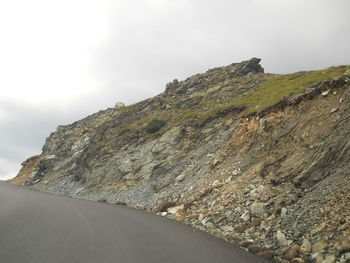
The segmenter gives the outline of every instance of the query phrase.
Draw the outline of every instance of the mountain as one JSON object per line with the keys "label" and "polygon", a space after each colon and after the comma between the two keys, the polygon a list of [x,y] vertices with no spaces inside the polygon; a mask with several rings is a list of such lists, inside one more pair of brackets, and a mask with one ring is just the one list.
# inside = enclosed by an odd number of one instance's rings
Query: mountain
{"label": "mountain", "polygon": [[350,128],[350,66],[341,66],[320,70],[282,75],[265,73],[257,57],[246,61],[212,69],[182,81],[175,80],[167,84],[165,92],[154,97],[129,106],[118,103],[113,107],[99,112],[66,126],[60,126],[47,138],[40,155],[32,157],[25,161],[21,170],[11,183],[26,185],[34,190],[130,206],[178,220],[235,243],[260,256],[280,262],[350,262]]}

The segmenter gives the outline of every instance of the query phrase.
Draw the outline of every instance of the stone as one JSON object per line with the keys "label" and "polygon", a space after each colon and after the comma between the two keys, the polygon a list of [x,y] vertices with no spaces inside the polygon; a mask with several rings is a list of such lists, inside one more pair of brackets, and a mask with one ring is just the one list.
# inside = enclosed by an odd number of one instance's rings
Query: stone
{"label": "stone", "polygon": [[309,254],[311,252],[312,246],[309,240],[305,238],[302,243],[301,248],[300,246],[300,251],[304,254]]}
{"label": "stone", "polygon": [[243,233],[244,232],[249,228],[248,225],[242,225],[244,226],[240,225],[238,225],[234,227],[234,230],[239,233]]}
{"label": "stone", "polygon": [[340,242],[341,243],[337,245],[336,248],[340,253],[343,253],[350,252],[350,239],[344,239]]}
{"label": "stone", "polygon": [[258,219],[260,220],[255,220],[250,223],[249,226],[250,227],[256,227],[261,225],[262,221],[263,220]]}
{"label": "stone", "polygon": [[298,255],[299,246],[295,244],[287,248],[286,249],[283,254],[285,258],[290,260],[297,257]]}
{"label": "stone", "polygon": [[235,208],[235,211],[239,213],[241,213],[243,211],[242,207],[239,206]]}
{"label": "stone", "polygon": [[320,263],[324,261],[324,257],[322,253],[317,253],[315,254],[311,257],[315,259],[315,263]]}
{"label": "stone", "polygon": [[181,205],[172,207],[171,207],[167,209],[168,213],[173,214],[174,214],[174,215],[178,213],[179,211],[184,210],[184,204]]}
{"label": "stone", "polygon": [[159,143],[155,145],[151,150],[152,153],[157,154],[161,152],[166,149],[166,145],[161,143]]}
{"label": "stone", "polygon": [[288,246],[288,242],[284,233],[281,232],[281,230],[278,230],[276,234],[276,237],[278,242],[281,247],[283,247]]}
{"label": "stone", "polygon": [[217,166],[221,161],[220,159],[214,159],[213,163],[213,167]]}
{"label": "stone", "polygon": [[283,218],[287,216],[287,208],[283,207],[281,210],[281,217],[283,217]]}
{"label": "stone", "polygon": [[217,202],[219,201],[215,200],[210,203],[210,207],[211,209],[219,203]]}
{"label": "stone", "polygon": [[131,172],[133,168],[133,164],[131,160],[129,159],[122,159],[117,161],[117,167],[119,171],[122,175],[126,175]]}
{"label": "stone", "polygon": [[266,120],[264,119],[260,119],[259,121],[259,125],[258,132],[261,132],[266,130]]}
{"label": "stone", "polygon": [[176,181],[181,182],[185,179],[185,174],[180,174],[180,175],[176,177]]}
{"label": "stone", "polygon": [[165,92],[170,92],[174,91],[179,88],[179,81],[176,79],[173,80],[173,81],[166,84],[166,88]]}
{"label": "stone", "polygon": [[39,178],[35,180],[34,179],[33,184],[35,184],[39,183],[42,179],[43,178]]}
{"label": "stone", "polygon": [[312,246],[312,253],[322,252],[327,246],[327,243],[323,241],[321,241],[314,243]]}
{"label": "stone", "polygon": [[198,221],[202,221],[204,217],[204,216],[201,212],[198,217]]}
{"label": "stone", "polygon": [[232,209],[228,209],[226,210],[224,215],[227,217],[231,216],[233,212]]}
{"label": "stone", "polygon": [[51,160],[56,158],[56,155],[52,154],[50,155],[46,155],[44,158],[44,160]]}
{"label": "stone", "polygon": [[239,244],[240,246],[246,248],[250,246],[251,244],[252,246],[252,241],[250,240],[242,240],[244,241],[240,241]]}
{"label": "stone", "polygon": [[332,108],[330,112],[331,114],[336,112],[339,111],[339,107],[335,107],[337,108]]}
{"label": "stone", "polygon": [[255,188],[251,190],[248,194],[248,196],[254,198],[258,196],[259,194],[258,190]]}
{"label": "stone", "polygon": [[179,127],[174,127],[162,135],[162,136],[159,140],[160,143],[163,143],[171,145],[175,145],[178,143],[182,136],[182,129]]}
{"label": "stone", "polygon": [[232,226],[226,225],[220,228],[223,229],[221,230],[228,232],[233,232],[234,230],[234,228]]}
{"label": "stone", "polygon": [[265,251],[261,251],[256,254],[259,257],[263,258],[267,260],[272,260],[274,258],[275,254],[273,251],[269,250],[263,250]]}
{"label": "stone", "polygon": [[237,169],[233,171],[232,172],[232,176],[238,176],[242,174],[241,170],[240,169],[239,167],[238,169]]}
{"label": "stone", "polygon": [[251,214],[257,217],[263,217],[265,213],[265,209],[266,207],[265,203],[259,202],[255,202],[250,206]]}
{"label": "stone", "polygon": [[131,173],[129,173],[123,177],[125,180],[136,180],[136,178],[135,174]]}
{"label": "stone", "polygon": [[244,221],[246,222],[250,220],[251,219],[251,215],[250,212],[246,211],[248,212],[243,213],[240,218]]}
{"label": "stone", "polygon": [[26,180],[23,184],[24,186],[28,186],[33,185],[33,182],[28,180]]}
{"label": "stone", "polygon": [[326,259],[321,262],[322,263],[335,263],[336,259],[337,258],[333,255],[329,255],[325,258]]}
{"label": "stone", "polygon": [[33,180],[36,176],[37,174],[37,172],[32,172],[28,177],[28,178]]}
{"label": "stone", "polygon": [[233,64],[233,69],[230,71],[234,74],[240,76],[245,75],[249,73],[263,73],[264,71],[264,70],[259,63],[260,63],[261,59],[259,58],[252,58],[251,60],[245,61],[242,62],[237,64]]}
{"label": "stone", "polygon": [[291,260],[291,263],[305,263],[305,261],[301,258],[295,258]]}
{"label": "stone", "polygon": [[227,183],[231,182],[232,178],[232,176],[230,176],[225,179],[225,183]]}
{"label": "stone", "polygon": [[325,90],[327,91],[323,91],[321,95],[324,97],[328,95],[330,91],[331,90]]}
{"label": "stone", "polygon": [[340,263],[349,263],[350,261],[350,252],[346,253],[345,253],[341,256]]}
{"label": "stone", "polygon": [[224,183],[218,180],[215,180],[212,184],[213,187],[216,188],[222,187],[224,184]]}
{"label": "stone", "polygon": [[266,249],[260,246],[254,245],[249,245],[248,247],[248,251],[251,253],[256,254],[259,252],[267,250]]}
{"label": "stone", "polygon": [[201,220],[201,224],[206,227],[213,227],[212,219],[210,217],[206,217],[208,218],[203,218],[205,219]]}
{"label": "stone", "polygon": [[313,229],[312,229],[310,233],[312,234],[310,235],[314,235],[320,232],[326,228],[327,224],[324,222],[323,221],[320,225]]}
{"label": "stone", "polygon": [[122,102],[116,102],[114,108],[117,109],[124,108],[125,106],[126,105]]}

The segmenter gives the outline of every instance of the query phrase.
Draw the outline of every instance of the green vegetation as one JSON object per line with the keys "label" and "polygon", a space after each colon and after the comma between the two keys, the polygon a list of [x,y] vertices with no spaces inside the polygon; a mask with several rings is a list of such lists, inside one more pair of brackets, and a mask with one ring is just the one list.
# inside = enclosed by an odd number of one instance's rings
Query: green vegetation
{"label": "green vegetation", "polygon": [[235,104],[240,105],[246,105],[247,109],[242,113],[243,115],[251,113],[255,111],[260,111],[276,103],[286,96],[299,93],[306,89],[306,88],[321,82],[327,80],[331,79],[343,74],[347,67],[345,66],[341,66],[339,67],[334,67],[324,70],[305,72],[301,72],[290,74],[285,75],[281,75],[276,78],[268,80],[261,85],[258,89],[247,92],[245,96],[236,101]]}
{"label": "green vegetation", "polygon": [[149,133],[154,133],[158,131],[164,126],[165,126],[166,122],[165,120],[159,119],[154,119],[149,122],[148,123],[145,128],[146,132]]}
{"label": "green vegetation", "polygon": [[239,235],[231,234],[227,234],[229,235],[226,235],[227,240],[231,242],[238,243],[243,240],[245,240]]}
{"label": "green vegetation", "polygon": [[[263,74],[258,74],[251,77],[253,78],[233,78],[228,74],[221,74],[205,82],[205,92],[202,92],[201,98],[180,98],[179,102],[170,97],[166,97],[164,103],[172,105],[172,110],[156,110],[151,114],[143,114],[131,121],[126,125],[115,127],[102,137],[94,139],[96,150],[103,150],[110,151],[116,144],[129,138],[143,138],[145,141],[151,138],[160,136],[166,129],[161,129],[166,125],[167,129],[187,123],[191,123],[200,126],[214,119],[234,112],[242,116],[250,114],[254,112],[259,112],[264,109],[277,103],[285,97],[302,92],[307,88],[326,80],[330,80],[343,74],[350,66],[340,66],[317,71],[305,72],[299,72],[285,75]],[[120,109],[123,111],[132,111],[132,106]],[[200,94],[201,88],[197,86],[196,92]],[[123,139],[114,140],[115,136]],[[241,108],[242,112],[237,108]]]}
{"label": "green vegetation", "polygon": [[[196,120],[200,122],[204,122],[209,119],[213,118],[223,112],[241,106],[246,106],[245,110],[241,112],[241,115],[246,115],[254,112],[258,112],[278,102],[287,96],[303,92],[307,88],[323,81],[332,79],[341,75],[345,72],[348,66],[340,66],[323,70],[306,72],[300,72],[284,75],[273,75],[261,84],[258,88],[250,90],[239,96],[226,98],[214,102],[206,101],[202,104],[202,110],[196,111],[187,111],[179,114],[175,117],[173,122],[176,123],[187,121],[192,121]],[[217,85],[206,92],[211,93],[221,88],[221,85]]]}
{"label": "green vegetation", "polygon": [[213,87],[208,89],[207,92],[207,93],[211,93],[216,91],[220,89],[221,87],[221,85],[217,85]]}
{"label": "green vegetation", "polygon": [[185,121],[196,119],[200,114],[200,112],[196,111],[185,111],[185,112],[177,114],[173,120],[172,122],[175,124],[178,123],[187,122]]}

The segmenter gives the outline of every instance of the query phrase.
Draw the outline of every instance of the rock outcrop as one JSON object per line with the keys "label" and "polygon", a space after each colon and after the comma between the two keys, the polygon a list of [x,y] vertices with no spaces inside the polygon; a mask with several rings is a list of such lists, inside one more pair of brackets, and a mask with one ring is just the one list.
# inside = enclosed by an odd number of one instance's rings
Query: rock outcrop
{"label": "rock outcrop", "polygon": [[41,155],[28,159],[13,183],[29,185],[35,190],[131,206],[181,221],[235,243],[262,257],[280,262],[349,262],[350,210],[350,182],[349,178],[350,162],[350,85],[349,66],[340,66],[318,71],[302,72],[285,75],[265,74],[258,58],[209,70],[203,74],[198,74],[182,81],[175,80],[167,85],[164,93],[133,105],[111,108],[97,113],[69,125],[61,126],[47,138]]}

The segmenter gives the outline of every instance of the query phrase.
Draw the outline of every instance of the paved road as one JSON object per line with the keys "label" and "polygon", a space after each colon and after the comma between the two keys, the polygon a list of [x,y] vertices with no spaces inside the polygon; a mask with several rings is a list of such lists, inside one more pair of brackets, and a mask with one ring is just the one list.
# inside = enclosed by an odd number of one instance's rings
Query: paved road
{"label": "paved road", "polygon": [[211,263],[238,262],[251,263],[264,261],[228,243],[210,236],[200,231],[194,231],[189,227],[161,217],[150,215],[138,210],[88,201],[34,192],[20,187],[0,182],[0,263],[89,263],[188,263]]}

